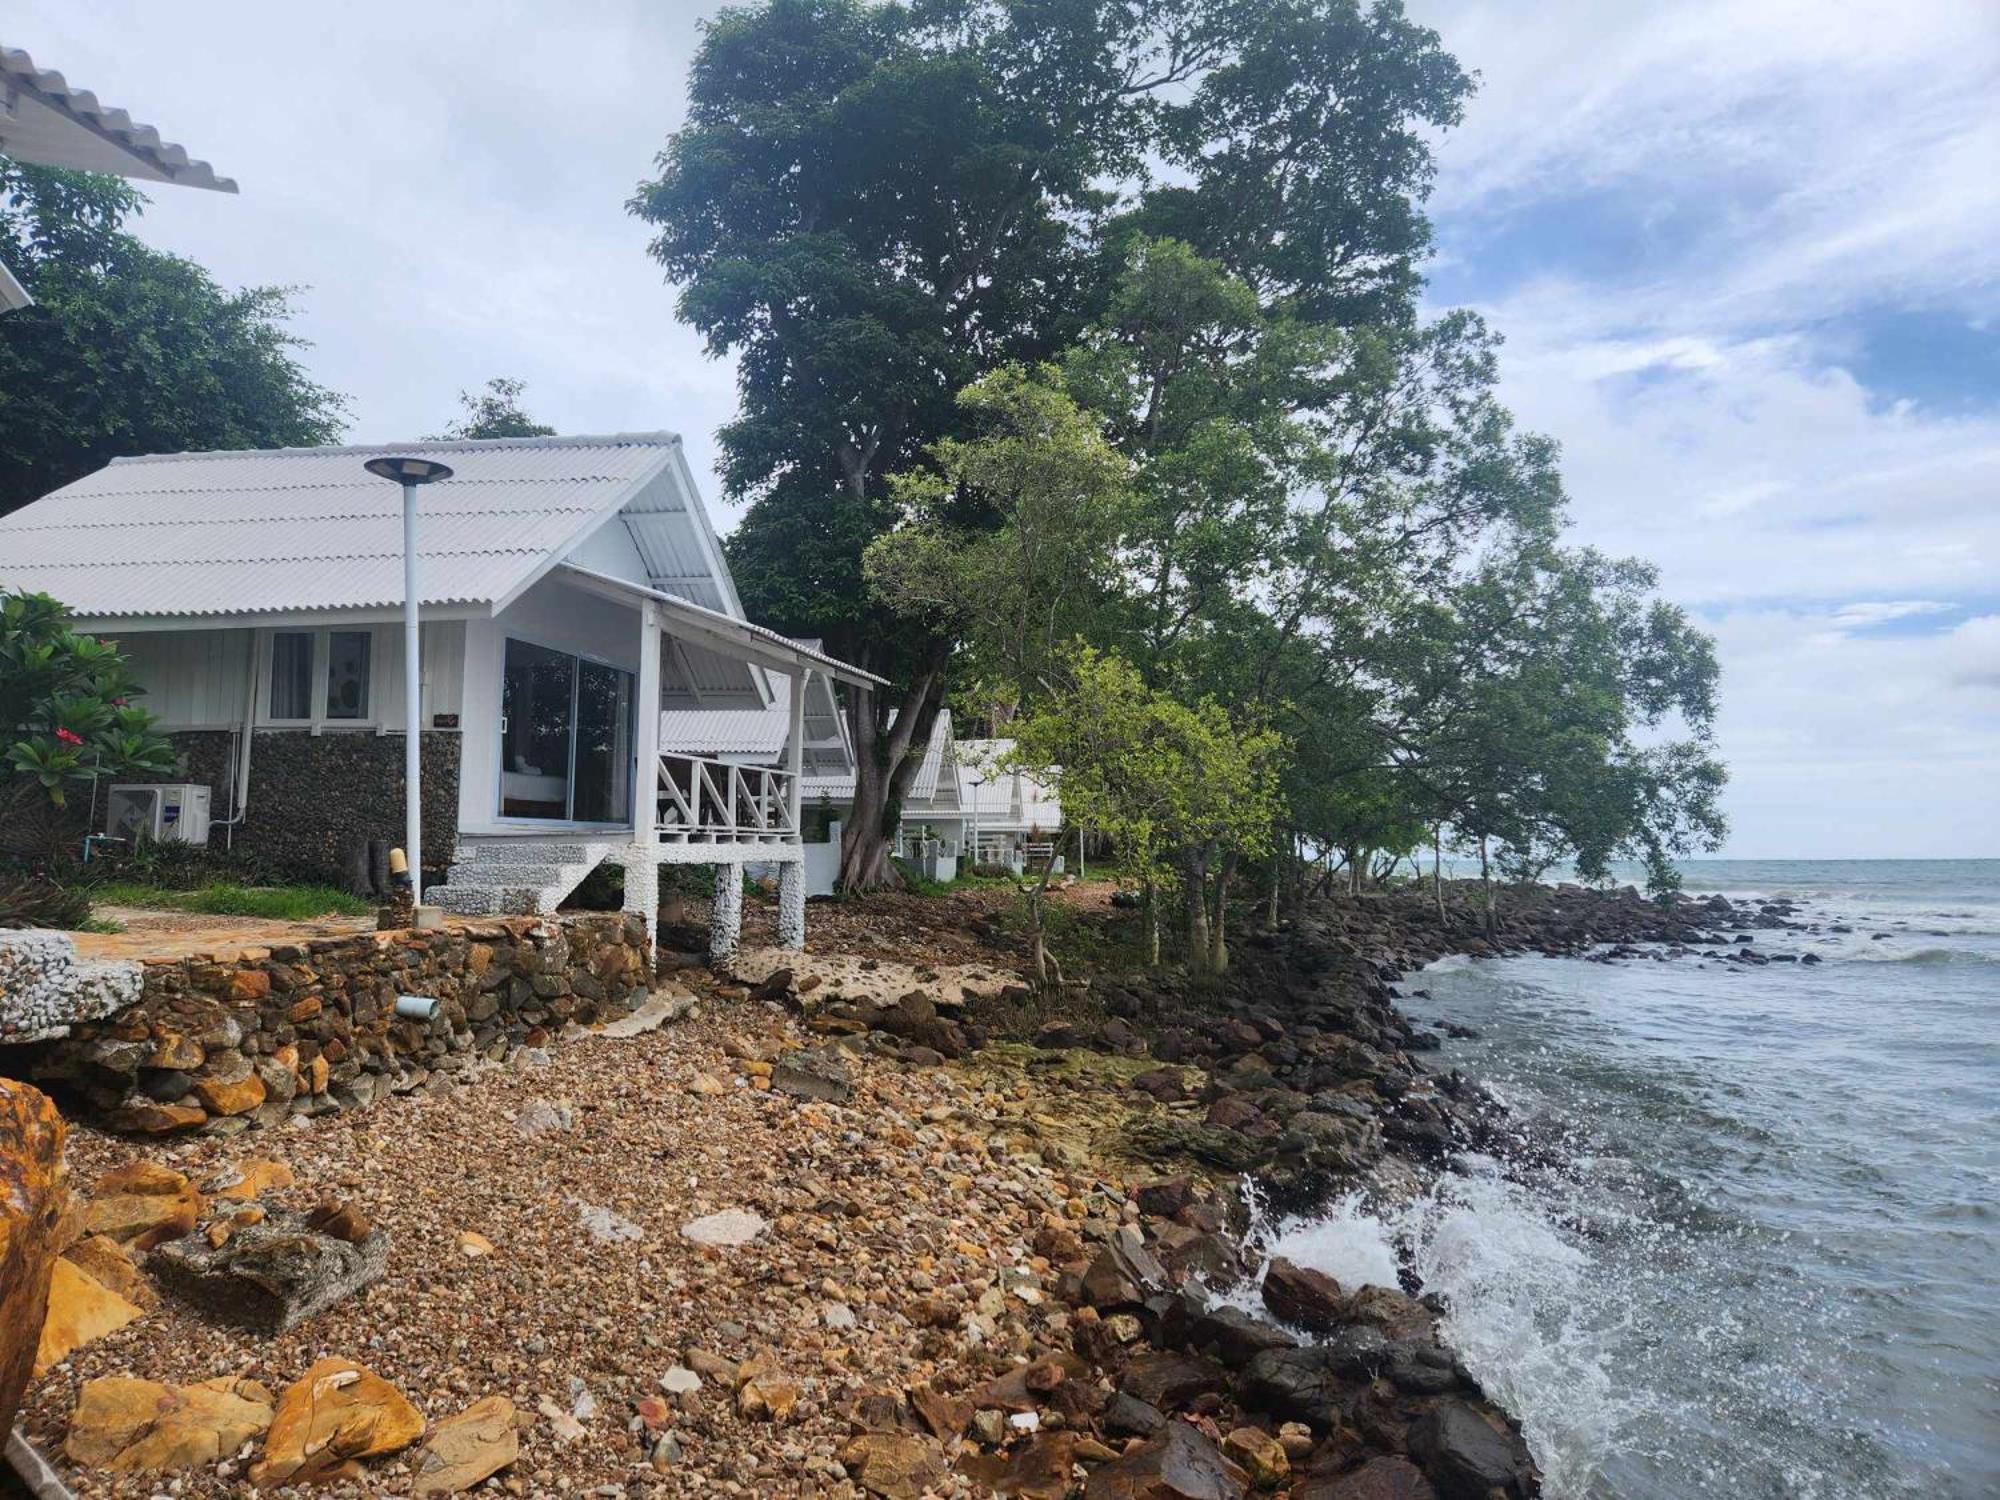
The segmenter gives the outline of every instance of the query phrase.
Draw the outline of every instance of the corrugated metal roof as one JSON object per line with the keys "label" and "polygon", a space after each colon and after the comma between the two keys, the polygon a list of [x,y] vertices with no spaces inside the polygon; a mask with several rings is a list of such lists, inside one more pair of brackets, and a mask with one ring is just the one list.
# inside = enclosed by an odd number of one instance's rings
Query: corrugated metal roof
{"label": "corrugated metal roof", "polygon": [[102,105],[91,91],[73,88],[59,71],[37,67],[26,51],[0,46],[0,96],[0,151],[22,161],[61,167],[79,168],[230,193],[238,191],[234,180],[218,176],[207,162],[191,158],[182,146],[163,140],[155,128],[134,121],[126,111]]}
{"label": "corrugated metal roof", "polygon": [[[997,770],[998,763],[1016,747],[1012,738],[960,740],[956,745],[962,786],[967,794],[968,809],[976,806],[982,826],[992,829],[1014,827],[1052,831],[1061,825],[1061,808],[1058,790],[1034,776],[1021,770]],[[979,777],[981,785],[973,785],[973,777]]]}
{"label": "corrugated metal roof", "polygon": [[362,469],[366,458],[386,453],[421,453],[449,463],[455,475],[420,490],[418,534],[425,603],[484,603],[504,598],[598,518],[615,510],[676,455],[678,438],[657,433],[588,438],[537,438],[167,455],[122,459],[0,519],[0,586],[46,590],[83,617],[187,616],[394,606],[402,602],[401,490]]}
{"label": "corrugated metal roof", "polygon": [[789,714],[783,707],[768,709],[667,709],[661,715],[661,748],[663,752],[708,756],[743,754],[764,754],[775,758],[784,748],[789,728]]}

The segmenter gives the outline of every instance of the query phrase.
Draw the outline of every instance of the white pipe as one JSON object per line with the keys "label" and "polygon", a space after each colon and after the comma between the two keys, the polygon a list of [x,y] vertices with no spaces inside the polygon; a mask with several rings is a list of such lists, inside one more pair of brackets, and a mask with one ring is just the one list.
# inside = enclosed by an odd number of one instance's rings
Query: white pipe
{"label": "white pipe", "polygon": [[406,829],[405,848],[408,861],[412,901],[416,907],[422,905],[420,637],[420,596],[418,584],[417,485],[407,481],[402,484],[404,505],[403,525],[405,604],[404,608],[406,737],[405,758],[406,792]]}
{"label": "white pipe", "polygon": [[250,781],[250,760],[255,721],[262,639],[262,631],[252,630],[250,634],[246,701],[236,762],[231,816],[218,824],[228,830],[225,847],[233,852],[233,832],[246,815]]}

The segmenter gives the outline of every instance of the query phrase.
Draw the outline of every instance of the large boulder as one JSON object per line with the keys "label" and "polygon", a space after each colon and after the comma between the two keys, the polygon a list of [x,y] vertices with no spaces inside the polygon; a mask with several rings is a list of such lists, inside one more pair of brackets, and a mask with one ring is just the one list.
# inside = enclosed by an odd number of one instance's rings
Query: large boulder
{"label": "large boulder", "polygon": [[63,1449],[71,1460],[87,1467],[126,1471],[174,1470],[205,1467],[233,1454],[247,1441],[265,1432],[272,1420],[274,1399],[268,1389],[253,1381],[223,1377],[184,1387],[127,1377],[105,1377],[84,1384]]}
{"label": "large boulder", "polygon": [[137,1160],[101,1176],[93,1186],[85,1213],[84,1228],[87,1233],[102,1234],[138,1253],[191,1233],[203,1213],[203,1197],[186,1176],[154,1162]]}
{"label": "large boulder", "polygon": [[34,1368],[52,1277],[65,1234],[69,1197],[63,1165],[65,1125],[47,1096],[27,1085],[0,1077],[0,1435],[9,1431]]}
{"label": "large boulder", "polygon": [[1309,1347],[1272,1349],[1256,1355],[1243,1372],[1243,1392],[1248,1403],[1309,1424],[1323,1431],[1338,1425],[1345,1394],[1388,1369],[1395,1350],[1375,1328],[1349,1327],[1340,1331],[1325,1343]]}
{"label": "large boulder", "polygon": [[202,1237],[179,1240],[155,1251],[148,1264],[167,1291],[214,1318],[268,1333],[283,1332],[381,1278],[386,1270],[390,1239],[386,1230],[310,1216],[272,1208],[261,1221],[238,1228],[219,1246]]}
{"label": "large boulder", "polygon": [[413,1492],[420,1496],[452,1494],[467,1490],[514,1462],[519,1455],[515,1405],[504,1396],[491,1395],[434,1426],[416,1459]]}
{"label": "large boulder", "polygon": [[1267,1308],[1282,1321],[1315,1333],[1328,1333],[1348,1320],[1349,1300],[1335,1279],[1326,1274],[1279,1257],[1271,1261],[1262,1284],[1262,1298]]}
{"label": "large boulder", "polygon": [[34,1373],[37,1378],[80,1347],[141,1317],[144,1309],[109,1288],[67,1258],[58,1260],[50,1277],[47,1305],[36,1350]]}
{"label": "large boulder", "polygon": [[353,1461],[400,1451],[424,1432],[424,1417],[398,1390],[364,1367],[338,1356],[320,1360],[282,1394],[267,1434],[262,1457],[251,1467],[250,1480],[260,1487],[288,1483],[297,1485],[357,1476]]}
{"label": "large boulder", "polygon": [[1095,1469],[1085,1488],[1085,1500],[1241,1500],[1249,1483],[1246,1472],[1227,1458],[1204,1434],[1185,1422],[1171,1421],[1155,1436],[1135,1451]]}
{"label": "large boulder", "polygon": [[1495,1495],[1518,1497],[1534,1493],[1534,1465],[1523,1440],[1497,1416],[1490,1416],[1461,1399],[1443,1399],[1410,1429],[1409,1446],[1444,1500],[1486,1500]]}

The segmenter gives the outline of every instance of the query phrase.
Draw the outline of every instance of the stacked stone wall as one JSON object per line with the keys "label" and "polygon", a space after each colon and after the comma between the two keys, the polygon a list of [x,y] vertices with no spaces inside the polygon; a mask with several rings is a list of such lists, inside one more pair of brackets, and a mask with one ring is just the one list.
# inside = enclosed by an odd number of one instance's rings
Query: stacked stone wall
{"label": "stacked stone wall", "polygon": [[[566,1030],[628,1015],[648,995],[651,954],[638,916],[594,914],[574,917],[493,919],[433,933],[385,932],[145,963],[137,1002],[103,1019],[78,1019],[66,1038],[0,1049],[0,1075],[38,1080],[63,1089],[112,1128],[151,1133],[199,1129],[219,1134],[278,1124],[290,1117],[364,1107],[383,1095],[421,1087],[439,1072],[458,1072],[557,1040]],[[401,994],[437,1000],[430,1019],[397,1016]]]}

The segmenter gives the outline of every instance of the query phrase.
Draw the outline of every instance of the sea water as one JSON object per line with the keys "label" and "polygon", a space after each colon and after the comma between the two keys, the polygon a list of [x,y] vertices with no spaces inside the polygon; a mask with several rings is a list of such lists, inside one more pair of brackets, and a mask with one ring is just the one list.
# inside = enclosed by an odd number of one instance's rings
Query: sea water
{"label": "sea water", "polygon": [[1706,862],[1684,866],[1688,892],[1791,898],[1817,932],[1757,932],[1755,948],[1824,960],[1754,967],[1695,957],[1604,964],[1537,957],[1437,963],[1404,983],[1405,1008],[1417,1020],[1474,1027],[1477,1039],[1450,1041],[1430,1061],[1483,1082],[1508,1105],[1539,1166],[1464,1158],[1421,1200],[1392,1206],[1349,1197],[1317,1217],[1272,1225],[1270,1249],[1354,1283],[1392,1284],[1405,1264],[1448,1304],[1445,1333],[1490,1392],[1520,1418],[1553,1497],[1770,1497],[1774,1500],[1960,1500],[2000,1492],[2000,862]]}

